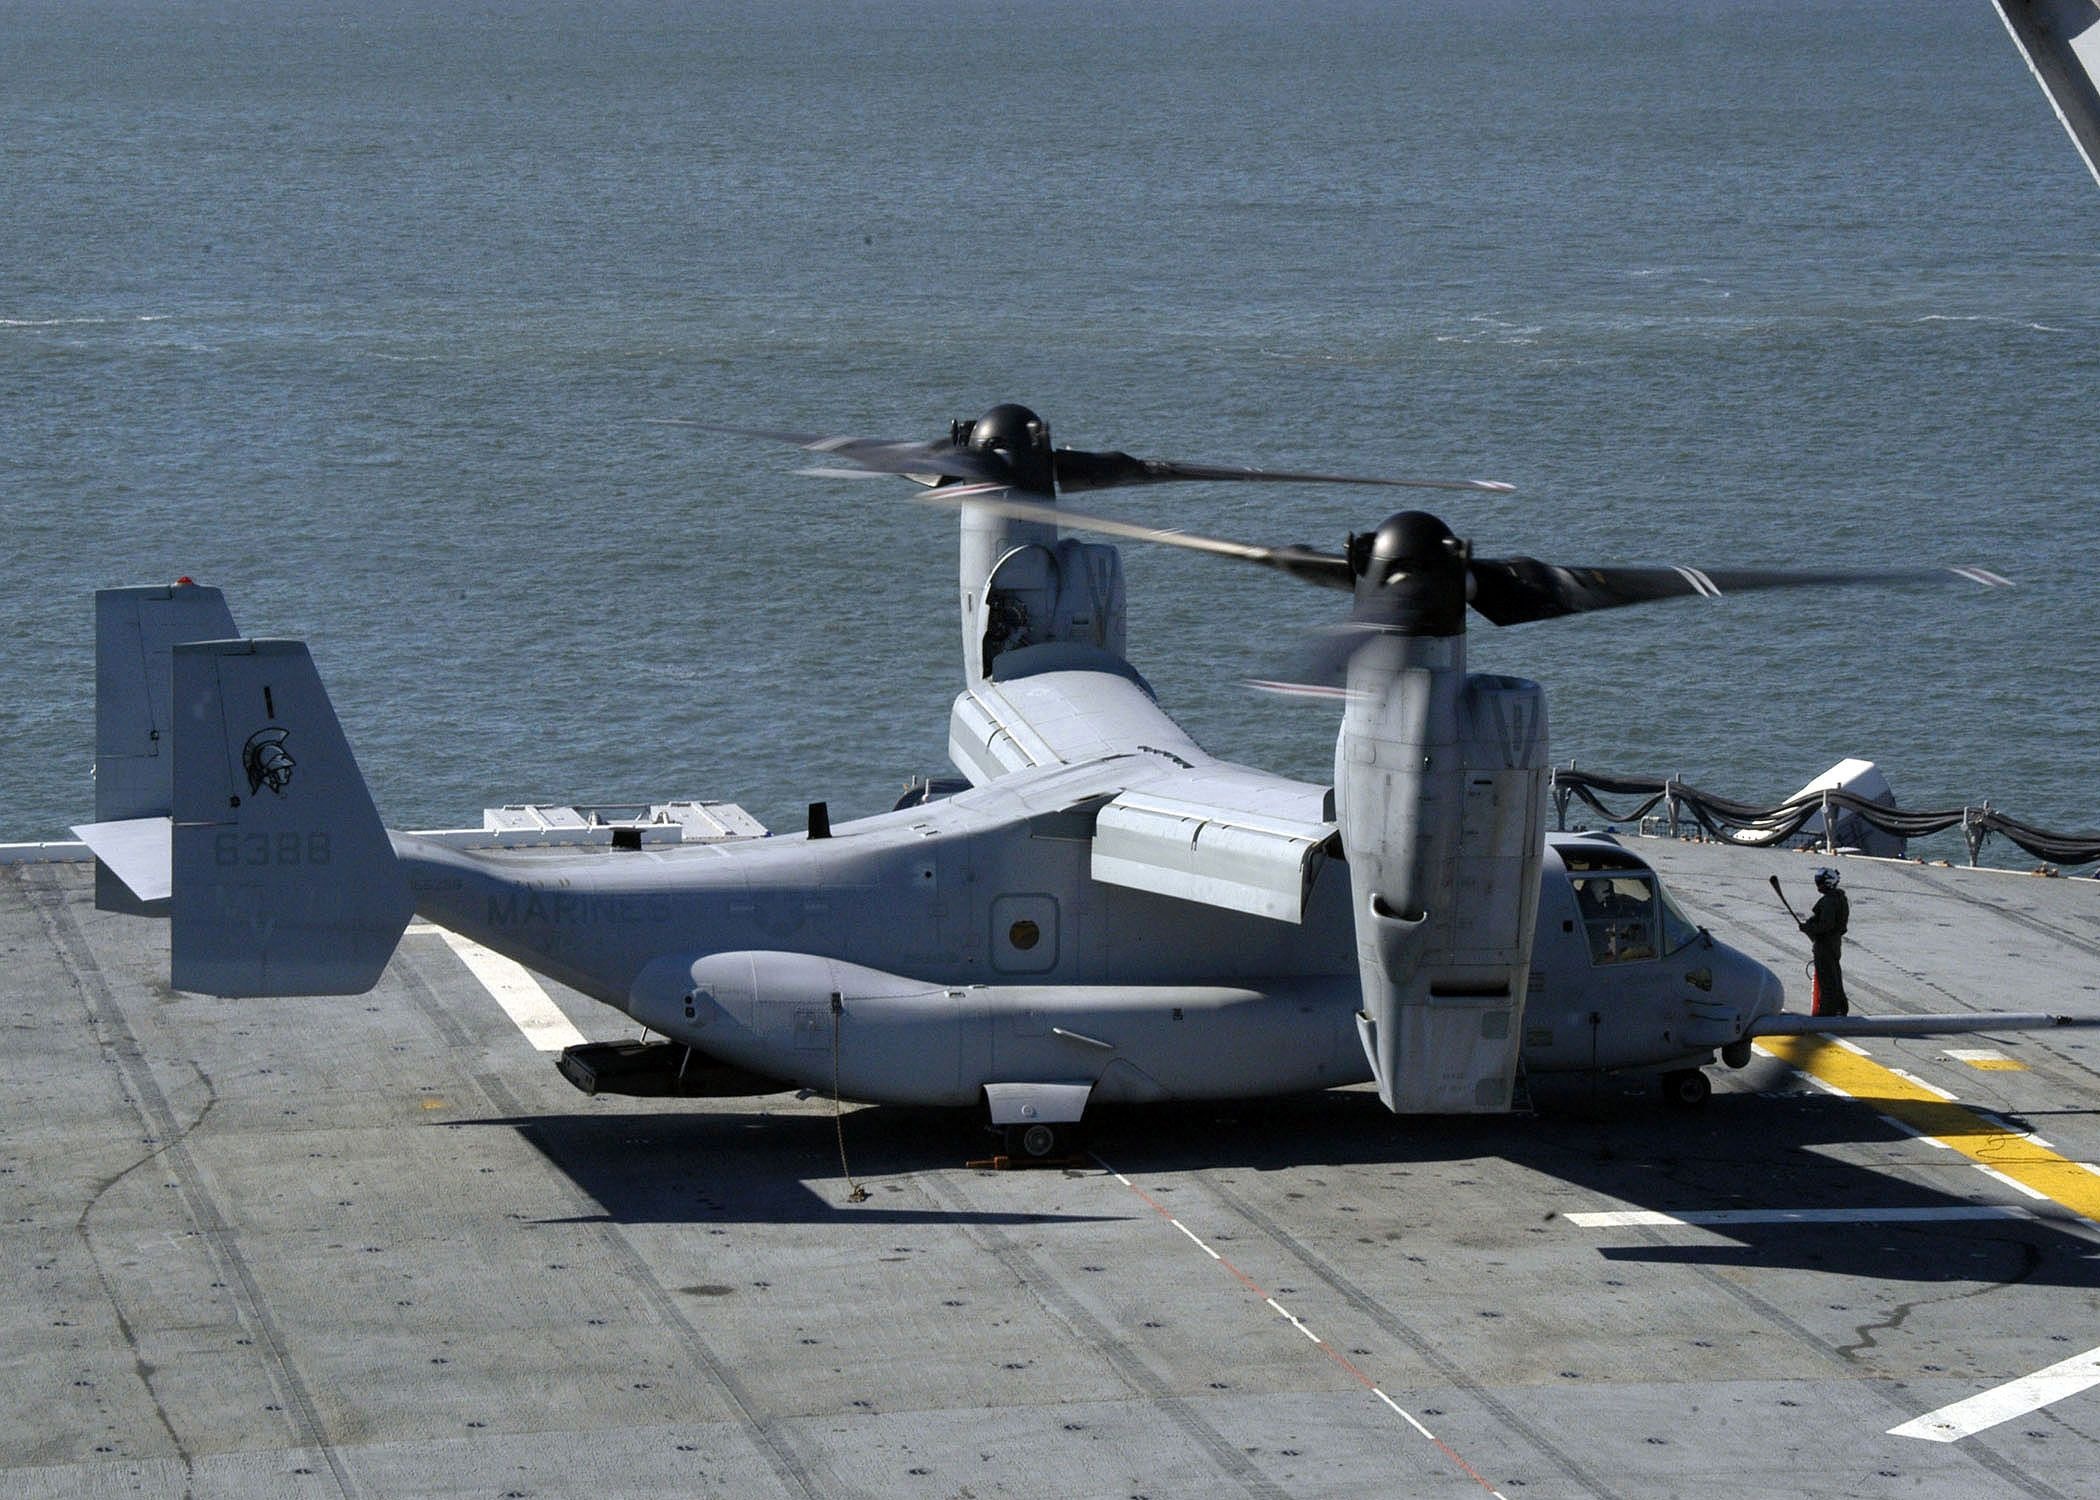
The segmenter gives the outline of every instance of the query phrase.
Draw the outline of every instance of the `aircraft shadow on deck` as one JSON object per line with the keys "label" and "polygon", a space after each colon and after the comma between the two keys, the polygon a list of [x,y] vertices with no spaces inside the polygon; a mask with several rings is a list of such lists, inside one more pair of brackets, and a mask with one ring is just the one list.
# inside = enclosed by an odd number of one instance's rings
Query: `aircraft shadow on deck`
{"label": "aircraft shadow on deck", "polygon": [[[1417,1179],[1420,1192],[1451,1194],[1455,1212],[1477,1210],[1463,1199],[1487,1190],[1461,1176],[1468,1163],[1495,1160],[1596,1194],[1583,1208],[1623,1207],[1674,1212],[1753,1209],[1959,1208],[1979,1202],[1836,1157],[1825,1148],[1907,1144],[1910,1139],[1861,1102],[1801,1091],[1784,1069],[1762,1064],[1745,1077],[1764,1092],[1718,1091],[1702,1112],[1670,1111],[1634,1082],[1552,1080],[1534,1091],[1537,1114],[1397,1119],[1365,1088],[1250,1103],[1098,1108],[1090,1114],[1089,1153],[1068,1166],[1007,1174],[1010,1184],[1044,1179],[1043,1203],[1072,1204],[1070,1191],[1049,1191],[1063,1172],[1099,1173],[1102,1162],[1136,1179],[1187,1173],[1382,1167]],[[839,1168],[837,1127],[828,1113],[711,1112],[701,1100],[688,1107],[482,1120],[515,1130],[604,1211],[591,1217],[624,1224],[813,1223],[1079,1225],[1132,1218],[1114,1198],[1112,1212],[927,1209],[909,1182],[918,1173],[951,1173],[997,1149],[973,1112],[886,1107],[853,1109],[843,1118],[848,1161],[871,1197],[855,1205]],[[1771,1223],[1671,1228],[1551,1226],[1580,1253],[1606,1261],[1807,1271],[1903,1282],[2100,1286],[2100,1238],[2051,1203],[2020,1204],[2038,1217],[1918,1222]],[[1970,1162],[1949,1152],[1954,1181],[1967,1189]],[[1361,1228],[1375,1235],[1375,1199],[1364,1200]],[[2009,1194],[1984,1192],[1982,1203],[2008,1204]],[[1359,1184],[1328,1184],[1338,1199]]]}
{"label": "aircraft shadow on deck", "polygon": [[[1747,1075],[1766,1092],[1719,1092],[1696,1114],[1671,1110],[1634,1082],[1556,1080],[1536,1091],[1537,1114],[1403,1119],[1387,1115],[1367,1091],[1348,1091],[1228,1110],[1149,1112],[1163,1127],[1125,1133],[1114,1151],[1097,1129],[1097,1146],[1119,1170],[1132,1175],[1238,1168],[1265,1171],[1321,1166],[1385,1165],[1418,1179],[1421,1192],[1453,1194],[1453,1213],[1477,1213],[1481,1185],[1460,1181],[1467,1164],[1494,1159],[1593,1192],[1602,1200],[1578,1208],[1664,1211],[1967,1208],[1983,1203],[2031,1209],[2037,1217],[1919,1222],[1760,1223],[1671,1227],[1579,1228],[1556,1220],[1553,1230],[1607,1261],[1796,1270],[1909,1282],[2100,1286],[2100,1237],[2054,1203],[2011,1203],[2009,1189],[1968,1198],[1836,1157],[1827,1148],[1912,1144],[1911,1137],[1878,1117],[1872,1103],[1794,1090],[1789,1074],[1776,1067]],[[1950,1152],[1951,1179],[1967,1189],[1971,1162]],[[1372,1202],[1357,1200],[1370,1233]],[[1329,1191],[1344,1197],[1353,1184],[1337,1183]]]}
{"label": "aircraft shadow on deck", "polygon": [[928,1207],[906,1185],[913,1174],[965,1166],[967,1158],[989,1158],[998,1147],[973,1112],[899,1108],[858,1109],[845,1115],[847,1160],[870,1198],[855,1204],[840,1169],[838,1129],[830,1115],[710,1111],[703,1100],[678,1109],[486,1119],[470,1123],[511,1128],[604,1211],[559,1222],[607,1221],[630,1225],[759,1223],[848,1225],[855,1222],[1013,1226],[1112,1222],[1133,1216],[1118,1203],[1110,1214],[997,1210],[954,1212]]}

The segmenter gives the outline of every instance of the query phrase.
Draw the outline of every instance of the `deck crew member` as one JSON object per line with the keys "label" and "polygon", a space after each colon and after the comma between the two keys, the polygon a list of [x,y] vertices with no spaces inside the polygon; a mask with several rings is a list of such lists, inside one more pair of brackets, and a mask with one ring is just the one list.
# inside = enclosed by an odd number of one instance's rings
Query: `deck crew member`
{"label": "deck crew member", "polygon": [[1807,919],[1799,923],[1800,930],[1811,938],[1815,980],[1814,1014],[1821,1016],[1842,1016],[1850,1013],[1841,972],[1842,941],[1849,923],[1849,900],[1840,887],[1840,872],[1829,867],[1818,871],[1813,879],[1819,895]]}

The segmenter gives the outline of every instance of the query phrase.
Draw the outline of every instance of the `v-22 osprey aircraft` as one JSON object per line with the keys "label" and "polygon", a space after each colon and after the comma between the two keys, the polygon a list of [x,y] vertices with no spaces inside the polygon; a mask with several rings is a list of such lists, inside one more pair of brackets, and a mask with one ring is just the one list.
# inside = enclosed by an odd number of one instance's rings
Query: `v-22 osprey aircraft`
{"label": "v-22 osprey aircraft", "polygon": [[[1807,1030],[1913,1034],[2055,1023],[2049,1016],[1816,1019],[1784,1014],[1778,978],[1686,918],[1644,859],[1606,836],[1546,835],[1547,710],[1537,683],[1466,671],[1467,610],[1502,626],[1683,596],[1876,582],[2004,584],[1983,568],[1825,571],[1557,566],[1524,557],[1483,559],[1432,514],[1402,511],[1333,552],[1204,538],[1071,511],[1064,492],[1194,479],[1506,490],[1493,482],[1378,479],[1190,464],[1055,447],[1035,412],[1003,404],[929,442],[763,432],[827,456],[821,473],[904,477],[959,513],[963,688],[950,714],[950,756],[966,783],[935,784],[890,812],[792,835],[621,849],[471,850],[384,828],[304,643],[239,637],[221,592],[187,583],[97,594],[97,822],[77,830],[99,858],[98,904],[170,918],[172,986],[219,996],[346,995],[374,986],[413,914],[449,928],[626,1014],[660,1040],[571,1047],[560,1065],[586,1091],[704,1097],[804,1089],[866,1102],[981,1107],[1019,1158],[1064,1155],[1091,1104],[1265,1097],[1371,1081],[1398,1115],[1508,1111],[1520,1073],[1655,1072],[1674,1103],[1702,1103],[1713,1058],[1744,1066],[1756,1036]],[[1062,534],[1067,528],[1188,547],[1349,593],[1348,618],[1314,642],[1300,687],[1341,703],[1333,785],[1306,783],[1214,758],[1178,727],[1125,654],[1125,590],[1117,547]]]}

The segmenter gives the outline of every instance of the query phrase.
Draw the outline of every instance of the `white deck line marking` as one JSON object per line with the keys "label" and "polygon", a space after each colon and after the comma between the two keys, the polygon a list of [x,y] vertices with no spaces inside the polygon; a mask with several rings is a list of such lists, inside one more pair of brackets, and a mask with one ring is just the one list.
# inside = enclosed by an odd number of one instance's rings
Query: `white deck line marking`
{"label": "white deck line marking", "polygon": [[1170,1218],[1168,1222],[1182,1233],[1214,1260],[1219,1259],[1218,1253],[1210,1247],[1199,1237],[1177,1219]]}
{"label": "white deck line marking", "polygon": [[1285,1308],[1272,1297],[1265,1297],[1266,1303],[1308,1338],[1317,1344],[1325,1342],[1300,1319]]}
{"label": "white deck line marking", "polygon": [[532,974],[521,965],[461,935],[442,928],[430,928],[438,933],[503,1009],[532,1046],[543,1052],[557,1052],[587,1040],[558,1008]]}
{"label": "white deck line marking", "polygon": [[1876,1117],[1885,1124],[1935,1149],[1950,1151],[1954,1149],[1949,1143],[1934,1136],[1895,1117],[1883,1114]]}
{"label": "white deck line marking", "polygon": [[2100,1349],[2095,1349],[1931,1412],[1888,1430],[1889,1434],[1948,1444],[2077,1394],[2100,1383]]}
{"label": "white deck line marking", "polygon": [[1982,1061],[2010,1060],[2001,1050],[1988,1048],[1945,1048],[1944,1055],[1954,1060],[1967,1063]]}
{"label": "white deck line marking", "polygon": [[1769,1209],[1666,1212],[1639,1210],[1569,1213],[1563,1216],[1569,1224],[1581,1228],[1645,1226],[1666,1227],[1697,1227],[1760,1224],[1926,1223],[2034,1218],[2032,1212],[2020,1206],[1979,1204],[1958,1206],[1869,1208],[1855,1209]]}
{"label": "white deck line marking", "polygon": [[1421,1435],[1432,1442],[1436,1441],[1434,1434],[1409,1412],[1397,1404],[1383,1390],[1374,1387],[1374,1394],[1394,1411],[1401,1416]]}
{"label": "white deck line marking", "polygon": [[1994,1111],[1973,1107],[1978,1115],[2017,1138],[2045,1149],[2056,1150],[2054,1144],[2031,1130],[2014,1124],[2003,1116]]}
{"label": "white deck line marking", "polygon": [[1958,1097],[1953,1093],[1905,1069],[1890,1067],[1890,1072],[1948,1102],[1959,1102]]}
{"label": "white deck line marking", "polygon": [[1107,1173],[1134,1193],[1158,1215],[1225,1268],[1247,1289],[1260,1297],[1267,1306],[1288,1321],[1373,1395],[1408,1422],[1421,1436],[1436,1446],[1493,1500],[1509,1500],[1505,1493],[1491,1486],[1466,1460],[1390,1397],[1364,1373],[1232,1263],[1216,1251],[1142,1189],[1095,1153],[1091,1159]]}
{"label": "white deck line marking", "polygon": [[2048,1195],[2016,1179],[1996,1168],[1984,1163],[1972,1162],[1971,1165],[1978,1171],[2032,1199],[2047,1201]]}

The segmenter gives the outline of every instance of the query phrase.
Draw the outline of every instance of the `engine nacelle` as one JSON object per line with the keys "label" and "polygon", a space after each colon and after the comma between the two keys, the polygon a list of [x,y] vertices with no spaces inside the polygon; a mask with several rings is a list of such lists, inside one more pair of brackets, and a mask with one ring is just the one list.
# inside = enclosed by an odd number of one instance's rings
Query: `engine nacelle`
{"label": "engine nacelle", "polygon": [[1543,836],[1547,744],[1544,694],[1535,682],[1465,673],[1463,636],[1390,635],[1370,639],[1352,658],[1336,763],[1337,810],[1351,881],[1364,1007],[1358,1022],[1383,1102],[1396,1113],[1489,1112],[1509,1108],[1520,1054]]}
{"label": "engine nacelle", "polygon": [[[1112,546],[1056,538],[1054,529],[1032,522],[1002,522],[1010,529],[965,537],[963,613],[966,675],[973,684],[993,677],[997,658],[1028,647],[1061,644],[1089,645],[1121,658],[1125,648],[1126,603],[1119,550]],[[975,512],[965,512],[965,525],[970,525]],[[966,570],[982,565],[973,578]]]}

